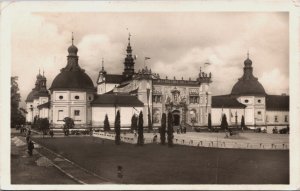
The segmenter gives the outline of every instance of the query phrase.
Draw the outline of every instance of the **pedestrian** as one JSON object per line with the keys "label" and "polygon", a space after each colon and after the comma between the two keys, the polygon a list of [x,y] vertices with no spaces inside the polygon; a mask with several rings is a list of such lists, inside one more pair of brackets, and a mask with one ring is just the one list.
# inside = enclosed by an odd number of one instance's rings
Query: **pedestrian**
{"label": "pedestrian", "polygon": [[34,143],[30,140],[29,139],[28,148],[28,152],[29,156],[32,156],[34,147]]}
{"label": "pedestrian", "polygon": [[117,174],[118,178],[120,178],[122,184],[123,182],[123,167],[120,165],[118,165],[117,168]]}
{"label": "pedestrian", "polygon": [[54,132],[52,128],[49,132],[49,133],[52,139],[54,136]]}

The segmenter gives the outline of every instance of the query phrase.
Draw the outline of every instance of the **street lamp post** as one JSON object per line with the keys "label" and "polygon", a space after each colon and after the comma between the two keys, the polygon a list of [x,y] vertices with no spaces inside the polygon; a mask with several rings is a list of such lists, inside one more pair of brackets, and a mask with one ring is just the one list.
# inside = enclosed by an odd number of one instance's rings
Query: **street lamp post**
{"label": "street lamp post", "polygon": [[31,114],[31,125],[33,122],[33,106],[31,104],[30,108]]}

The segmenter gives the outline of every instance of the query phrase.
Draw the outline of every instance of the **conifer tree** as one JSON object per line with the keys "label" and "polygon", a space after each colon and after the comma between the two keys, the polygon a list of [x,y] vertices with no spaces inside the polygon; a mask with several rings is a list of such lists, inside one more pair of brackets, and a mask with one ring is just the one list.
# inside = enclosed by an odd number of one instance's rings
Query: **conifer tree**
{"label": "conifer tree", "polygon": [[168,124],[167,128],[168,146],[171,147],[173,146],[173,117],[171,112],[169,112],[168,115]]}
{"label": "conifer tree", "polygon": [[139,115],[138,126],[138,140],[137,145],[143,145],[144,143],[143,127],[143,115],[142,110]]}
{"label": "conifer tree", "polygon": [[245,122],[244,115],[242,115],[241,122],[241,128],[245,128]]}
{"label": "conifer tree", "polygon": [[223,114],[221,124],[221,129],[226,130],[228,130],[228,126],[227,119],[225,114]]}
{"label": "conifer tree", "polygon": [[163,112],[161,121],[160,136],[161,144],[164,145],[166,140],[166,114],[164,113]]}
{"label": "conifer tree", "polygon": [[104,125],[104,130],[105,132],[110,131],[110,126],[108,118],[108,117],[107,113],[105,116]]}
{"label": "conifer tree", "polygon": [[115,138],[115,143],[116,145],[120,145],[121,140],[120,139],[120,127],[121,129],[120,124],[120,113],[118,109],[117,114],[115,120],[115,135],[116,133]]}
{"label": "conifer tree", "polygon": [[212,129],[211,118],[211,113],[209,113],[208,116],[208,129],[211,130]]}
{"label": "conifer tree", "polygon": [[134,113],[131,119],[131,130],[132,132],[137,130],[137,121],[138,121],[136,116]]}

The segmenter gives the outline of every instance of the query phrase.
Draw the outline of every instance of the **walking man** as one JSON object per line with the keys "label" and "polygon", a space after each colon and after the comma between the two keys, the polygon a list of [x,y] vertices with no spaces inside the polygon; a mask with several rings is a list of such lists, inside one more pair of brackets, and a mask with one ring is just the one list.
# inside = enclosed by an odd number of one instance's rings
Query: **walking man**
{"label": "walking man", "polygon": [[34,147],[34,143],[30,140],[29,139],[28,146],[28,152],[29,156],[32,156]]}

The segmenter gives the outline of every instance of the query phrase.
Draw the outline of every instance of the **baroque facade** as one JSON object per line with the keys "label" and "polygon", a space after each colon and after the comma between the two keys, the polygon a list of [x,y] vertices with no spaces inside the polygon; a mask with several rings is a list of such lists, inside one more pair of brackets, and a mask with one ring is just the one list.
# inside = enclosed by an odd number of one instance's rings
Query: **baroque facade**
{"label": "baroque facade", "polygon": [[[135,61],[129,35],[125,58],[123,64],[124,70],[122,74],[112,74],[105,70],[103,59],[95,87],[93,82],[86,72],[79,66],[78,49],[73,43],[73,36],[72,39],[72,44],[68,49],[67,64],[54,79],[48,93],[46,86],[46,78],[38,74],[35,87],[26,99],[27,109],[27,121],[32,123],[34,116],[42,118],[47,117],[53,126],[58,128],[62,127],[64,117],[72,117],[77,125],[84,127],[89,126],[98,127],[102,127],[106,114],[112,126],[117,111],[121,111],[121,125],[124,127],[129,127],[131,123],[131,117],[138,114],[143,110],[144,118],[144,125],[152,124],[155,128],[160,126],[162,113],[172,112],[175,127],[180,125],[207,126],[208,120],[208,114],[211,113],[213,125],[220,126],[220,119],[223,114],[226,114],[230,125],[235,124],[240,124],[241,115],[245,117],[246,125],[262,125],[271,124],[272,118],[287,119],[288,113],[288,96],[283,96],[267,95],[263,87],[253,75],[252,61],[248,57],[244,63],[244,74],[234,86],[230,95],[212,96],[211,84],[212,82],[212,74],[200,70],[193,78],[185,79],[178,79],[160,78],[159,74],[152,72],[150,68],[145,67],[139,71],[135,71]],[[289,123],[285,119],[284,125]]]}

